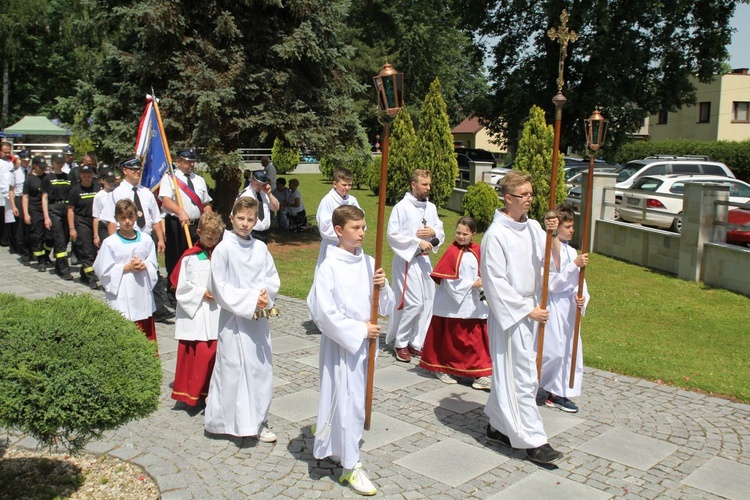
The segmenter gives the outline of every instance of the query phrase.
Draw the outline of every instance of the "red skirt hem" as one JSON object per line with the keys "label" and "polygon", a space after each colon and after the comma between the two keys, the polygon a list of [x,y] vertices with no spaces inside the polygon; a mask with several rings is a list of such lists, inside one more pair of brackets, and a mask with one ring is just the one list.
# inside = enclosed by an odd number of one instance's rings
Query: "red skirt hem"
{"label": "red skirt hem", "polygon": [[195,406],[205,401],[207,396],[216,355],[216,340],[202,341],[194,341],[180,340],[177,349],[177,361],[171,399],[183,402],[191,406]]}
{"label": "red skirt hem", "polygon": [[420,361],[420,366],[428,371],[442,372],[461,377],[478,378],[492,375],[492,362],[489,353],[489,343],[486,319],[476,319],[447,318],[433,315],[427,334]]}

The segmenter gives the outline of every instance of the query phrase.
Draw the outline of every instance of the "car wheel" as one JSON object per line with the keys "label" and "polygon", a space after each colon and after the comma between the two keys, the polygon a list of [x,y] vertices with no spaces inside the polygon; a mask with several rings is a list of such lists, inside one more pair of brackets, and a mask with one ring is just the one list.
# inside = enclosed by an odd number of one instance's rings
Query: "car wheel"
{"label": "car wheel", "polygon": [[682,225],[682,219],[680,215],[679,215],[673,219],[673,223],[670,227],[671,230],[677,233],[681,233]]}

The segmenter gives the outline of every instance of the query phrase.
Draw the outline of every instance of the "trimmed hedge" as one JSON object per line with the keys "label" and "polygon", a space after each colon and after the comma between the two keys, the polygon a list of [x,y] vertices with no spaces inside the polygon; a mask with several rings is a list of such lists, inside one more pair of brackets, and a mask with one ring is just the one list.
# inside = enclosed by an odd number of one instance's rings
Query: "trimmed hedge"
{"label": "trimmed hedge", "polygon": [[615,160],[620,163],[625,163],[632,160],[641,159],[655,154],[672,155],[704,155],[715,161],[723,162],[730,168],[738,179],[750,182],[750,141],[711,141],[675,140],[673,141],[652,142],[646,141],[635,141],[624,145],[616,154]]}
{"label": "trimmed hedge", "polygon": [[100,437],[104,431],[116,428],[132,420],[147,416],[157,409],[161,383],[161,365],[156,355],[156,348],[135,325],[100,301],[88,295],[61,294],[55,297],[32,301],[3,293],[0,300],[0,424],[9,428],[16,428],[48,446],[63,445],[73,452],[80,450],[90,439]]}
{"label": "trimmed hedge", "polygon": [[490,185],[483,182],[478,182],[473,185],[469,186],[463,200],[464,215],[472,217],[477,223],[477,228],[478,232],[484,232],[489,226],[492,223],[496,209],[503,206],[497,192]]}

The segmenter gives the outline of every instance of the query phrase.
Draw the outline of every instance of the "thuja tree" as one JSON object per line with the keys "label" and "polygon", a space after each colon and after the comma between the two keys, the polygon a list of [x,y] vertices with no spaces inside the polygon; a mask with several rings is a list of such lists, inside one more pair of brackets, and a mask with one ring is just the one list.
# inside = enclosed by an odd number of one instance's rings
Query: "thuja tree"
{"label": "thuja tree", "polygon": [[407,109],[402,109],[397,115],[391,127],[388,168],[387,198],[389,202],[394,203],[401,199],[405,193],[411,191],[411,172],[417,167],[419,140],[415,132],[411,115]]}
{"label": "thuja tree", "polygon": [[446,104],[442,97],[440,83],[437,77],[432,83],[423,103],[418,130],[419,146],[417,153],[420,167],[430,171],[432,175],[432,187],[429,199],[438,206],[442,206],[447,203],[453,190],[458,173],[458,166],[453,145],[453,139],[446,109]]}
{"label": "thuja tree", "polygon": [[[532,176],[532,185],[535,196],[532,201],[529,217],[542,221],[549,208],[549,198],[552,173],[552,158],[554,138],[553,126],[546,124],[544,111],[537,106],[532,106],[523,130],[515,160],[515,168]],[[555,199],[559,202],[565,199],[565,191],[563,155],[559,155],[557,174],[557,186]]]}

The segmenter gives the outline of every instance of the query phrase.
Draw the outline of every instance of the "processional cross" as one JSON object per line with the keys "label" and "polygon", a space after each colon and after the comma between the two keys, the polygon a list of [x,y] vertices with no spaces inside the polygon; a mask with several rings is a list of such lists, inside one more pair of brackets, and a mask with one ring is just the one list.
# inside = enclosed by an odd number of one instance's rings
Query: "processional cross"
{"label": "processional cross", "polygon": [[558,92],[560,94],[565,83],[563,78],[564,62],[567,56],[567,46],[569,42],[571,43],[576,41],[579,37],[577,33],[566,26],[569,18],[567,11],[563,10],[560,17],[561,23],[559,28],[551,27],[547,33],[550,39],[557,41],[560,45],[559,70],[558,78],[557,79]]}

